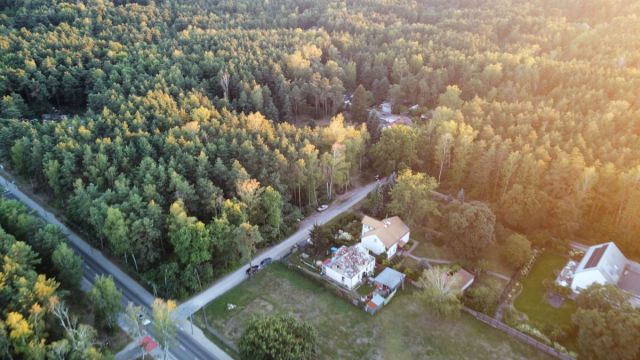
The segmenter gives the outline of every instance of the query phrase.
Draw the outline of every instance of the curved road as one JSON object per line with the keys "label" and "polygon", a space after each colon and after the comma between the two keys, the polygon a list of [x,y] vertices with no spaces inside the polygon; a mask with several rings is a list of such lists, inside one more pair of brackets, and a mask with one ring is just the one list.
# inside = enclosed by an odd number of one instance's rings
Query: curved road
{"label": "curved road", "polygon": [[[0,184],[12,193],[17,199],[30,208],[34,210],[36,214],[47,222],[58,226],[68,238],[69,243],[83,259],[84,265],[85,278],[92,282],[96,275],[103,274],[111,275],[123,294],[123,304],[130,302],[144,307],[149,314],[155,297],[104,256],[101,252],[90,245],[74,232],[69,229],[52,214],[47,211],[25,194],[15,185],[0,175]],[[176,337],[176,344],[169,349],[170,357],[179,360],[210,359],[231,360],[231,357],[215,344],[205,337],[200,329],[185,320],[205,305],[247,279],[246,272],[248,264],[222,278],[207,289],[182,304],[175,310],[174,315],[180,324]],[[280,258],[287,254],[294,245],[308,238],[308,234],[314,224],[324,224],[346,211],[365,198],[369,193],[375,189],[378,182],[373,182],[365,186],[355,189],[338,197],[328,209],[321,213],[317,213],[307,218],[301,223],[298,231],[275,246],[264,250],[251,261],[256,264],[268,257],[275,259]],[[148,332],[153,332],[149,327]]]}
{"label": "curved road", "polygon": [[[301,223],[298,231],[278,244],[264,250],[252,259],[251,263],[255,265],[265,258],[279,259],[288,254],[296,244],[306,240],[312,227],[316,224],[323,224],[333,219],[349,209],[362,200],[372,191],[376,188],[379,182],[373,182],[362,187],[358,188],[339,196],[329,208],[321,213],[317,213],[307,218]],[[223,277],[207,289],[196,295],[179,306],[173,314],[180,319],[185,319],[207,304],[247,279],[246,271],[250,265],[246,264],[235,271]]]}

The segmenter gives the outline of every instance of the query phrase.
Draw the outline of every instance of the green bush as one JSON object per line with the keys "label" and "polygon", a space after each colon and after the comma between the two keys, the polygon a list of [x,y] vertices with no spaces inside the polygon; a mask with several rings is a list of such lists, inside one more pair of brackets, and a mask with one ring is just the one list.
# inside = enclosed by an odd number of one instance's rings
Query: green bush
{"label": "green bush", "polygon": [[501,249],[503,259],[508,265],[514,269],[517,269],[525,265],[531,256],[532,252],[531,245],[527,237],[521,234],[513,234],[507,238]]}
{"label": "green bush", "polygon": [[403,272],[407,278],[408,278],[415,281],[419,276],[420,272],[410,267],[406,267]]}
{"label": "green bush", "polygon": [[271,360],[290,359],[315,359],[317,351],[317,334],[314,328],[306,322],[301,322],[288,315],[260,315],[251,320],[240,341],[239,345],[240,355],[241,359]]}
{"label": "green bush", "polygon": [[494,290],[487,286],[481,285],[469,288],[465,293],[463,299],[463,303],[467,306],[475,310],[491,316],[495,313],[500,295]]}
{"label": "green bush", "polygon": [[498,244],[503,244],[513,233],[513,231],[507,228],[499,222],[497,222],[495,228],[495,234],[496,240]]}

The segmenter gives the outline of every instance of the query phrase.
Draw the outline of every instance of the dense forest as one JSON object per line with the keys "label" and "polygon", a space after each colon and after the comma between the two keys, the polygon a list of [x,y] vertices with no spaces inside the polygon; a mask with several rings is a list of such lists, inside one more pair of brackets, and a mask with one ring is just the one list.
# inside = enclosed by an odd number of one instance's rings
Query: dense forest
{"label": "dense forest", "polygon": [[[640,87],[640,2],[625,0],[553,1],[265,0],[64,1],[60,0],[0,1],[0,83],[1,107],[0,156],[6,164],[49,195],[93,242],[108,251],[165,296],[183,296],[198,290],[215,276],[250,258],[256,249],[280,239],[304,213],[346,189],[366,169],[382,174],[405,169],[427,173],[438,180],[440,190],[488,203],[502,225],[545,241],[616,241],[629,256],[640,256],[640,105],[637,94]],[[397,113],[411,109],[416,125],[380,131],[367,117],[367,107],[389,99]],[[345,109],[344,97],[353,94],[353,108]],[[315,123],[331,118],[329,125],[321,128]]]}
{"label": "dense forest", "polygon": [[[48,224],[29,213],[25,206],[16,201],[0,199],[0,359],[88,359],[97,360],[105,358],[99,348],[106,344],[98,338],[98,333],[93,326],[77,320],[83,320],[76,311],[82,303],[83,294],[79,291],[82,277],[82,261],[67,244],[65,236],[56,226]],[[101,318],[96,314],[95,321],[102,327]],[[114,283],[110,278],[105,278],[106,282]]]}

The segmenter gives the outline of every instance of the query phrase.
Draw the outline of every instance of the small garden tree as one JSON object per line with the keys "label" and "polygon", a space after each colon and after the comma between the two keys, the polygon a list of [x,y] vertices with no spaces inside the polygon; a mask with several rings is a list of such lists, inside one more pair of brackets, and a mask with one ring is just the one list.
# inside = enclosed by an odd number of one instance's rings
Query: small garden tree
{"label": "small garden tree", "polygon": [[422,290],[418,295],[424,302],[431,311],[440,316],[453,316],[458,315],[462,307],[460,299],[461,293],[458,288],[454,277],[451,276],[450,269],[443,267],[433,267],[424,271],[418,282]]}
{"label": "small garden tree", "polygon": [[464,303],[469,307],[473,309],[484,313],[492,316],[495,311],[498,300],[499,294],[494,290],[487,286],[481,285],[482,286],[473,287],[467,290],[463,299]]}
{"label": "small garden tree", "polygon": [[487,204],[481,202],[474,201],[462,203],[453,203],[447,207],[447,245],[452,248],[457,255],[467,260],[477,260],[481,255],[484,249],[494,242],[494,229],[496,221],[496,217]]}
{"label": "small garden tree", "polygon": [[117,288],[111,276],[103,276],[101,275],[96,277],[92,289],[89,291],[88,296],[93,306],[98,322],[106,328],[111,330],[115,328],[117,324],[117,316],[122,308],[121,302],[122,294]]}
{"label": "small garden tree", "polygon": [[177,330],[177,323],[172,314],[176,307],[175,301],[171,300],[164,301],[161,299],[156,299],[152,305],[152,312],[154,320],[153,325],[159,343],[163,350],[165,360],[167,360],[168,348],[174,340]]}
{"label": "small garden tree", "polygon": [[[144,311],[141,306],[137,306],[130,302],[129,302],[125,310],[124,314],[123,319],[127,326],[126,329],[127,334],[133,339],[135,340],[141,337],[144,333],[144,326],[143,322],[144,318]],[[143,359],[145,354],[145,347],[141,346],[140,348]]]}
{"label": "small garden tree", "polygon": [[507,264],[514,269],[517,269],[526,264],[532,253],[531,245],[527,237],[521,234],[511,234],[506,240],[502,248],[502,257]]}
{"label": "small garden tree", "polygon": [[375,190],[370,193],[364,202],[363,209],[372,216],[379,217],[383,215],[384,206],[385,206],[383,189],[379,184]]}
{"label": "small garden tree", "polygon": [[398,177],[397,182],[391,191],[391,200],[388,206],[389,210],[395,214],[400,214],[406,220],[408,224],[415,232],[424,227],[430,217],[439,215],[438,206],[432,195],[432,191],[437,188],[438,184],[435,179],[423,173],[415,173],[410,170],[404,170]]}
{"label": "small garden tree", "polygon": [[313,244],[314,251],[316,255],[320,254],[331,244],[332,238],[331,232],[329,228],[325,225],[321,225],[315,224],[309,232],[309,236]]}

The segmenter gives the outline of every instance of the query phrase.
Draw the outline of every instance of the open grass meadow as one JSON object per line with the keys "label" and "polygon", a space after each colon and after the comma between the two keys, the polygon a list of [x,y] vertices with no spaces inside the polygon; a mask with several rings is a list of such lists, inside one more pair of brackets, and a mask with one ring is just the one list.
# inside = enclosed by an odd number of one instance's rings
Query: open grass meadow
{"label": "open grass meadow", "polygon": [[[465,314],[455,319],[442,319],[431,315],[425,311],[424,305],[416,301],[411,289],[407,288],[393,299],[391,303],[374,316],[368,314],[335,295],[320,284],[278,263],[274,263],[250,280],[233,289],[207,306],[209,321],[216,331],[237,344],[248,321],[257,313],[287,313],[309,322],[317,329],[319,336],[319,351],[321,359],[520,359],[546,359],[547,357],[528,345],[521,343]],[[230,303],[237,306],[229,312],[226,306]]]}

